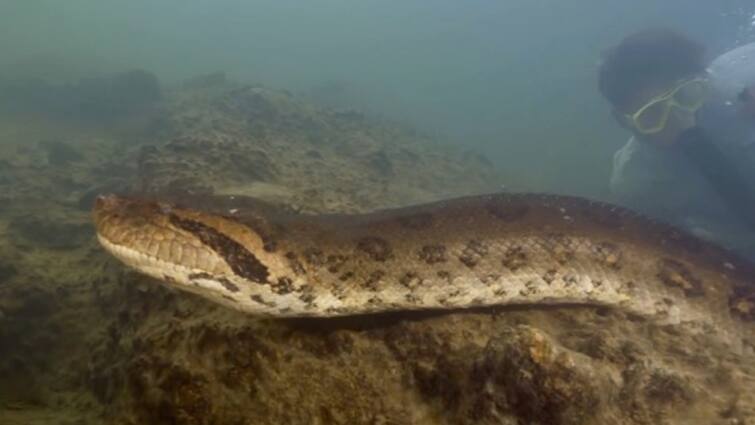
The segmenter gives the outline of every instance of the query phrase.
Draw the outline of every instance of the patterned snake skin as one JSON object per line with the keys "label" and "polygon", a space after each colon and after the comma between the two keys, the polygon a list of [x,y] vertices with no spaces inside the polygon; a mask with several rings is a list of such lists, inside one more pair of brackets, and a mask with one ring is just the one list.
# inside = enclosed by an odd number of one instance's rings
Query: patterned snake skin
{"label": "patterned snake skin", "polygon": [[653,222],[621,208],[576,198],[559,196],[498,194],[463,198],[360,215],[310,215],[281,210],[254,199],[239,197],[207,197],[169,202],[108,195],[98,198],[93,212],[98,238],[104,248],[127,265],[174,286],[250,314],[283,317],[308,316],[326,317],[403,310],[437,309],[448,310],[500,305],[585,304],[611,307],[664,324],[691,324],[701,331],[732,332],[748,340],[755,315],[755,268],[724,250],[665,225]]}

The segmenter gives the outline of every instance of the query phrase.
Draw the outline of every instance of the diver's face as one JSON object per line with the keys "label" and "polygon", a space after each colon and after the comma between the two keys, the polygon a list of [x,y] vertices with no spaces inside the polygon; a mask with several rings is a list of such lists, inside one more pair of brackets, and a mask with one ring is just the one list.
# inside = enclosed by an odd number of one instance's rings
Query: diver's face
{"label": "diver's face", "polygon": [[622,125],[631,130],[639,140],[659,146],[671,146],[679,140],[682,133],[696,124],[695,114],[704,101],[706,83],[700,78],[691,78],[669,85],[648,87],[639,92],[621,111],[617,111]]}

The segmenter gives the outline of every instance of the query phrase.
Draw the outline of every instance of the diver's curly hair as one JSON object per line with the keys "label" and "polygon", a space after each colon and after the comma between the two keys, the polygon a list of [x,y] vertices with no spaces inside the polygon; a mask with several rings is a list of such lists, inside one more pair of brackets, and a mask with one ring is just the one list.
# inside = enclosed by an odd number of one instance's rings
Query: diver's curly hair
{"label": "diver's curly hair", "polygon": [[605,52],[599,70],[598,86],[601,93],[613,106],[619,109],[625,109],[636,94],[646,88],[673,84],[677,80],[703,72],[706,67],[705,51],[703,46],[681,34],[669,29],[648,29],[627,36],[616,46]]}

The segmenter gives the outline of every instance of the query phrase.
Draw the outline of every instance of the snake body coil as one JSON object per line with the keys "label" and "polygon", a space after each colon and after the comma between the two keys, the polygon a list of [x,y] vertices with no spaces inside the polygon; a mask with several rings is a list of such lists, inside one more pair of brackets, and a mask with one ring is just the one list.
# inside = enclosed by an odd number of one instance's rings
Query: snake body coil
{"label": "snake body coil", "polygon": [[612,307],[664,323],[748,329],[755,314],[755,268],[724,250],[665,225],[653,222],[621,208],[570,197],[498,194],[463,198],[360,215],[308,215],[279,210],[254,199],[239,197],[215,197],[171,203],[112,196],[99,197],[93,212],[100,244],[126,264],[179,288],[248,313],[278,317],[350,315],[399,310],[448,309],[517,304],[586,304]]}

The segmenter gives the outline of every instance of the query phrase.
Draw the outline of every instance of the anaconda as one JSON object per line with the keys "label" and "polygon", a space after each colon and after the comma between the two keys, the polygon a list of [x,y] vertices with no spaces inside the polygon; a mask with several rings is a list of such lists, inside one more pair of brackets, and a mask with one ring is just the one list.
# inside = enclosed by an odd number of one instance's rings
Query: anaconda
{"label": "anaconda", "polygon": [[750,335],[755,312],[755,267],[727,251],[676,229],[615,206],[567,196],[498,194],[467,197],[364,214],[306,214],[275,207],[248,197],[219,196],[170,202],[109,195],[98,198],[93,213],[100,243],[128,266],[187,291],[250,314],[280,317],[313,316],[324,317],[404,310],[438,309],[447,310],[500,305],[584,304],[606,306],[665,324],[689,324],[699,330]]}

